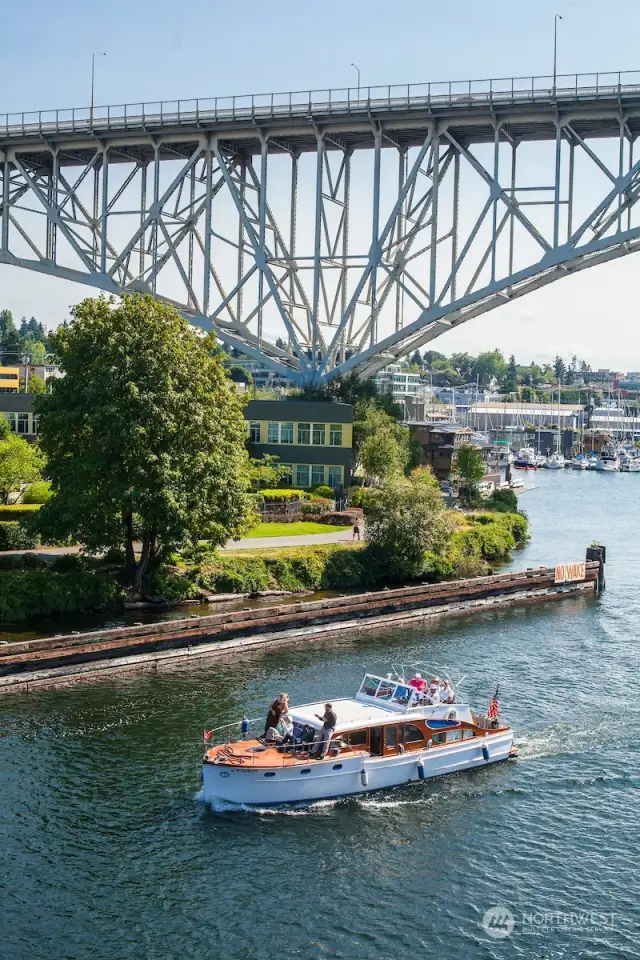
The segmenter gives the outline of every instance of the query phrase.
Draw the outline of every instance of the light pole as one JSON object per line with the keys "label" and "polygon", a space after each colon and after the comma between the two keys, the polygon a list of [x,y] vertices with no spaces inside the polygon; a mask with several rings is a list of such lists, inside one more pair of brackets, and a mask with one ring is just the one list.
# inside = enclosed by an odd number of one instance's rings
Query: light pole
{"label": "light pole", "polygon": [[554,41],[553,64],[553,92],[555,97],[556,89],[557,67],[557,30],[558,20],[564,19],[562,16],[556,13],[554,16]]}
{"label": "light pole", "polygon": [[360,98],[360,91],[361,87],[360,76],[360,70],[358,66],[354,63],[350,64],[357,72],[357,81],[358,101]]}
{"label": "light pole", "polygon": [[107,54],[99,51],[92,52],[91,84],[91,91],[90,114],[90,119],[91,125],[93,124],[94,104],[94,94],[95,72],[95,55],[107,56]]}

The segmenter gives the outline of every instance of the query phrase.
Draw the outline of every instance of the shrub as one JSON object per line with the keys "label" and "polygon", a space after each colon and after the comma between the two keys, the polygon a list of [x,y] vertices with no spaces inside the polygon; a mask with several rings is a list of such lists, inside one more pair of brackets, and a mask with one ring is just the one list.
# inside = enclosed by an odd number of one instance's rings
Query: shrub
{"label": "shrub", "polygon": [[310,517],[318,517],[332,510],[335,506],[334,501],[319,497],[313,497],[310,501],[303,504],[301,515],[303,519]]}
{"label": "shrub", "polygon": [[359,509],[349,509],[342,511],[337,511],[325,513],[318,518],[318,522],[336,526],[345,526],[352,525],[356,522],[362,522],[363,512]]}
{"label": "shrub", "polygon": [[25,620],[37,616],[54,615],[74,613],[95,612],[116,608],[123,601],[120,589],[112,579],[89,571],[78,571],[71,573],[57,573],[49,569],[14,569],[4,571],[0,576],[0,622]]}
{"label": "shrub", "polygon": [[36,534],[26,530],[20,522],[14,521],[0,522],[0,551],[23,550],[31,550],[39,545],[39,538]]}
{"label": "shrub", "polygon": [[22,562],[22,567],[30,569],[44,568],[49,566],[49,562],[44,558],[34,553],[26,553],[21,556]]}
{"label": "shrub", "polygon": [[58,573],[67,573],[87,570],[87,563],[84,558],[76,554],[63,554],[56,557],[51,565],[51,569]]}
{"label": "shrub", "polygon": [[485,502],[485,509],[493,510],[497,512],[508,513],[518,513],[518,498],[512,489],[499,489],[494,491],[491,495]]}
{"label": "shrub", "polygon": [[154,569],[148,577],[146,583],[146,592],[151,592],[154,596],[161,597],[166,600],[175,602],[198,597],[199,591],[194,581],[194,571],[188,574],[178,573],[173,567]]}
{"label": "shrub", "polygon": [[24,567],[24,562],[23,555],[5,555],[0,557],[0,572],[8,570],[23,569]]}
{"label": "shrub", "polygon": [[103,556],[104,563],[109,564],[116,564],[121,565],[125,563],[125,555],[124,550],[116,547],[112,547],[107,550]]}
{"label": "shrub", "polygon": [[265,502],[272,503],[283,503],[292,501],[305,499],[305,491],[298,489],[284,488],[286,489],[265,489],[259,491],[259,495],[263,498]]}
{"label": "shrub", "polygon": [[5,521],[17,521],[25,519],[32,516],[40,510],[41,503],[22,503],[20,504],[0,505],[0,522]]}
{"label": "shrub", "polygon": [[47,502],[53,495],[48,481],[38,481],[31,484],[25,492],[22,498],[23,504],[32,505],[41,505]]}
{"label": "shrub", "polygon": [[326,485],[318,485],[313,489],[312,494],[314,498],[317,497],[324,498],[332,502],[335,500],[335,491],[330,487]]}

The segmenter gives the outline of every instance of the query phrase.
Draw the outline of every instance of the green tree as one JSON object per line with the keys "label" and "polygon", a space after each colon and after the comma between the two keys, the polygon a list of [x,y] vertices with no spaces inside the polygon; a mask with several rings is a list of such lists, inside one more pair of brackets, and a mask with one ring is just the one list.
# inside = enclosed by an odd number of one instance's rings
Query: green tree
{"label": "green tree", "polygon": [[[41,443],[46,455],[54,496],[40,511],[41,527],[46,536],[75,536],[91,552],[124,546],[130,582],[139,590],[148,569],[162,554],[200,536],[217,545],[244,532],[252,514],[245,424],[241,400],[226,375],[221,356],[209,340],[200,337],[174,307],[137,294],[120,299],[86,299],[72,310],[72,321],[51,334],[52,348],[65,375],[54,382],[51,394],[38,399]],[[142,544],[139,560],[133,551],[136,532]]]}
{"label": "green tree", "polygon": [[564,362],[560,356],[556,356],[554,364],[554,371],[557,384],[560,385],[565,382],[566,366]]}
{"label": "green tree", "polygon": [[36,365],[43,365],[46,361],[46,350],[44,344],[39,340],[29,337],[23,341],[22,348],[24,355],[29,358],[29,363]]}
{"label": "green tree", "polygon": [[478,378],[480,383],[485,385],[490,383],[492,379],[502,380],[506,373],[506,364],[502,354],[498,349],[480,354],[476,359],[473,366],[472,373],[473,379]]}
{"label": "green tree", "polygon": [[477,485],[484,475],[485,469],[484,461],[481,451],[469,444],[463,444],[458,449],[454,459],[453,468],[454,472],[462,481],[460,488],[461,498],[470,504],[473,500],[477,490]]}
{"label": "green tree", "polygon": [[382,565],[393,579],[403,580],[418,577],[423,573],[425,564],[425,550],[440,554],[448,542],[451,530],[450,521],[442,500],[438,485],[427,482],[422,477],[418,479],[397,478],[387,483],[364,503],[368,546],[374,558]]}
{"label": "green tree", "polygon": [[239,366],[232,366],[229,371],[229,376],[231,380],[235,382],[248,384],[251,383],[251,376],[245,369]]}
{"label": "green tree", "polygon": [[422,366],[422,357],[419,350],[417,348],[411,356],[411,364],[418,367]]}
{"label": "green tree", "polygon": [[363,400],[356,405],[354,420],[354,450],[357,461],[369,482],[380,483],[394,475],[403,473],[411,461],[411,441],[409,428],[403,426],[371,400]]}
{"label": "green tree", "polygon": [[277,486],[279,482],[286,474],[291,472],[288,468],[278,465],[276,456],[266,454],[259,458],[249,458],[249,477],[251,485],[254,489],[272,488]]}
{"label": "green tree", "polygon": [[33,374],[29,376],[27,388],[30,394],[40,395],[47,392],[46,382],[36,374]]}
{"label": "green tree", "polygon": [[39,447],[10,432],[3,418],[0,417],[2,425],[0,429],[0,501],[4,504],[8,504],[12,495],[25,489],[28,485],[41,479],[44,462],[44,458]]}

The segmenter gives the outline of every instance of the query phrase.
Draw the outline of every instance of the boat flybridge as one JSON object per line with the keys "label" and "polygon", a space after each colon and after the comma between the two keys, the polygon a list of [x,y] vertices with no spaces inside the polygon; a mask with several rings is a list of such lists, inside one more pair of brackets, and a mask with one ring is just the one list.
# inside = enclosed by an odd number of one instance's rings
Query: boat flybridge
{"label": "boat flybridge", "polygon": [[[401,676],[366,674],[355,697],[330,701],[337,720],[325,757],[315,757],[326,701],[291,707],[288,712],[293,724],[293,742],[283,746],[249,734],[249,720],[205,733],[206,748],[203,760],[204,801],[211,803],[222,800],[255,807],[352,796],[496,763],[514,756],[512,729],[498,718],[497,697],[492,701],[488,716],[477,715],[467,704],[459,702],[452,684],[449,688],[446,703],[440,701],[438,693],[418,689]],[[240,728],[243,739],[233,741],[229,738]],[[213,737],[227,740],[211,746]]]}

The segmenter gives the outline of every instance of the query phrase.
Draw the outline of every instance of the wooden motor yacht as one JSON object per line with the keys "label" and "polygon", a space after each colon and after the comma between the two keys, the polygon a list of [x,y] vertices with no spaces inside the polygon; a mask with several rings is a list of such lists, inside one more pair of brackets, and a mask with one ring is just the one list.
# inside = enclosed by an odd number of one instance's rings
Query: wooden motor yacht
{"label": "wooden motor yacht", "polygon": [[[206,733],[203,766],[204,801],[211,803],[223,800],[244,805],[264,806],[352,796],[480,767],[505,760],[514,755],[512,729],[498,718],[497,690],[486,716],[477,715],[467,704],[459,702],[451,684],[447,703],[413,686],[402,677],[382,677],[366,673],[355,698],[330,701],[338,719],[325,757],[315,758],[313,740],[321,728],[325,701],[288,708],[296,741],[284,747],[250,735],[246,718],[241,723],[242,739],[231,740],[232,731],[238,731],[239,724]],[[215,735],[222,732],[226,742],[211,745]]]}

